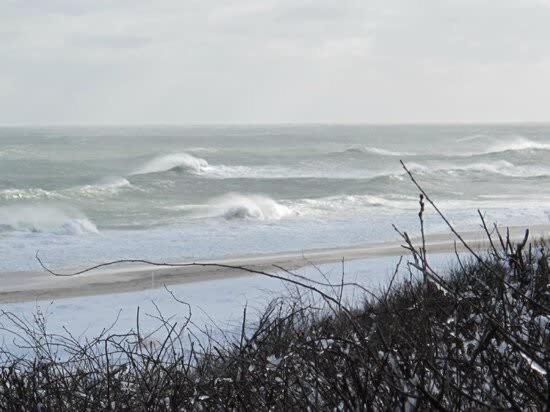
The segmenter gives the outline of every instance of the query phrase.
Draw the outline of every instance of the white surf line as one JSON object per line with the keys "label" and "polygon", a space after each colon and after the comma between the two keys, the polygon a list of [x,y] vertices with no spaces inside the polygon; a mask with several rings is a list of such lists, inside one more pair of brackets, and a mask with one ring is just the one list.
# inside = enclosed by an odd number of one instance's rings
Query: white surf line
{"label": "white surf line", "polygon": [[[130,264],[96,270],[72,277],[56,277],[44,271],[24,272],[8,272],[0,273],[0,303],[9,303],[40,300],[52,300],[70,297],[129,292],[161,287],[167,285],[204,281],[211,281],[233,277],[254,275],[242,270],[212,266],[161,267],[141,264]],[[343,258],[347,260],[367,259],[375,257],[408,255],[407,251],[402,248],[402,242],[395,241],[346,247],[229,257],[221,259],[199,260],[192,262],[178,262],[216,265],[241,266],[273,273],[279,272],[275,265],[293,270],[313,264],[325,264],[339,261]],[[451,234],[428,235],[426,244],[428,253],[453,253],[455,248],[454,238]],[[487,247],[487,240],[482,232],[466,232],[461,235],[474,248],[482,249]],[[531,240],[543,237],[550,232],[550,226],[531,226]],[[520,240],[523,236],[525,228],[514,227],[509,229],[513,240]],[[457,251],[465,251],[464,247],[457,241]],[[419,239],[413,239],[414,244],[420,244]]]}

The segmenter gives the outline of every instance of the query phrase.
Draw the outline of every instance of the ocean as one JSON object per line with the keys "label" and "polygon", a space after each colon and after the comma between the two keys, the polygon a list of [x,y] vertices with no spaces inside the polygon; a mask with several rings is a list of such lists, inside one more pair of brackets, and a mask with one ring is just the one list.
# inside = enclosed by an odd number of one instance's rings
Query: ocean
{"label": "ocean", "polygon": [[[509,225],[548,224],[550,214],[550,125],[399,125],[394,126],[348,125],[259,126],[28,127],[0,128],[0,271],[37,270],[36,251],[54,268],[76,268],[113,259],[144,258],[160,261],[177,261],[267,252],[342,246],[397,239],[391,223],[413,232],[417,229],[418,192],[402,170],[399,160],[403,160],[428,192],[460,229],[478,228],[477,208],[482,210],[490,220]],[[446,228],[433,212],[427,211],[428,231],[442,232]]]}

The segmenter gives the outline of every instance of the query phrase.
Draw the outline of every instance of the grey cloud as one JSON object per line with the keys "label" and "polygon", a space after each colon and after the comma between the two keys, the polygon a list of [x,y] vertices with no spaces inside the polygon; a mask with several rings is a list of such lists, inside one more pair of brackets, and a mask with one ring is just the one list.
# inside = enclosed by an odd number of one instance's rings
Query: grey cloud
{"label": "grey cloud", "polygon": [[500,61],[511,61],[519,59],[528,59],[545,60],[550,58],[550,47],[546,39],[550,33],[550,9],[531,4],[520,6],[521,2],[501,1],[496,8],[493,2],[477,2],[433,1],[424,3],[424,7],[419,7],[395,18],[396,24],[381,25],[375,36],[375,50],[378,55],[412,59],[421,58],[455,61],[467,60],[483,62]]}
{"label": "grey cloud", "polygon": [[137,35],[135,36],[127,35],[90,35],[88,36],[82,36],[74,38],[71,40],[73,44],[79,47],[94,47],[120,49],[129,49],[140,48],[152,43],[152,38]]}
{"label": "grey cloud", "polygon": [[425,121],[544,120],[546,100],[550,93],[550,52],[547,40],[550,36],[550,3],[546,0],[426,0],[418,3],[407,0],[199,0],[116,0],[11,0],[0,3],[0,123],[125,123],[254,122]]}

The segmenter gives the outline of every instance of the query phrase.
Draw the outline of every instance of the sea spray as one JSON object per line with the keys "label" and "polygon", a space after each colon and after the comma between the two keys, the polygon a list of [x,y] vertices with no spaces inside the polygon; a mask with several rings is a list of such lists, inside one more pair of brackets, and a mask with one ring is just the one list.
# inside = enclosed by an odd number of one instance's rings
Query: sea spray
{"label": "sea spray", "polygon": [[198,173],[204,168],[208,166],[208,162],[204,159],[196,157],[186,153],[175,153],[173,154],[159,156],[146,163],[145,165],[134,172],[133,174],[141,174],[156,173],[174,170],[180,170]]}
{"label": "sea spray", "polygon": [[296,214],[292,209],[284,205],[265,195],[251,194],[228,193],[212,199],[207,204],[199,205],[182,205],[169,208],[169,209],[179,211],[184,211],[196,218],[202,218],[223,217],[228,220],[237,219],[266,220],[278,220],[282,218]]}
{"label": "sea spray", "polygon": [[[28,268],[35,263],[34,255],[37,249],[60,269],[86,262],[94,263],[108,258],[142,257],[178,260],[183,256],[208,257],[308,247],[321,247],[383,240],[394,235],[389,223],[404,225],[416,216],[418,195],[398,161],[402,159],[443,209],[450,212],[458,226],[477,219],[478,208],[496,220],[510,224],[547,224],[550,208],[545,188],[550,186],[550,126],[522,125],[276,126],[89,128],[0,128],[0,208],[13,206],[9,219],[3,214],[0,231],[0,253],[6,257],[0,264],[4,269]],[[60,208],[63,215],[51,222],[29,216],[12,217],[24,206]],[[250,197],[260,193],[284,208],[274,207]],[[223,194],[238,193],[237,199],[227,199]],[[65,205],[86,213],[67,212]],[[83,236],[58,236],[67,233],[83,233]],[[92,235],[96,224],[102,236]]]}
{"label": "sea spray", "polygon": [[88,233],[99,233],[96,225],[77,209],[67,206],[24,205],[10,206],[0,207],[0,230],[4,232],[15,231],[20,231],[38,233],[52,233],[62,235],[80,235]]}
{"label": "sea spray", "polygon": [[260,195],[242,195],[234,193],[230,193],[219,198],[214,201],[213,207],[223,212],[223,216],[227,219],[244,218],[264,220],[276,220],[288,216],[292,213],[291,209],[281,204],[266,196]]}

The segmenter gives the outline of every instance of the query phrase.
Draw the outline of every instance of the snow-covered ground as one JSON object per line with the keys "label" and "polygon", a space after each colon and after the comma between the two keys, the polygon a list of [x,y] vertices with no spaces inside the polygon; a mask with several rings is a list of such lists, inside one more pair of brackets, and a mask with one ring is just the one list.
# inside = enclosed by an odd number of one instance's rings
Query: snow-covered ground
{"label": "snow-covered ground", "polygon": [[[168,291],[161,287],[138,292],[60,299],[52,302],[44,301],[4,304],[0,306],[0,310],[12,312],[30,319],[38,310],[46,315],[48,330],[53,333],[62,333],[65,326],[73,335],[81,338],[92,337],[117,320],[112,333],[123,332],[135,327],[137,307],[140,307],[140,325],[143,332],[155,329],[159,326],[159,321],[153,317],[157,314],[157,307],[165,317],[183,320],[188,314],[188,308],[174,300]],[[248,305],[248,319],[252,321],[272,298],[290,295],[292,287],[280,280],[258,276],[245,276],[236,278],[191,283],[170,286],[170,290],[178,299],[190,304],[193,322],[199,327],[215,327],[227,332],[237,331],[242,317],[244,305]],[[393,274],[400,257],[381,257],[345,262],[344,265],[346,282],[356,282],[374,291],[387,285]],[[342,271],[342,263],[332,263],[315,267],[311,266],[300,269],[296,273],[316,281],[328,279],[333,283],[340,282]],[[431,257],[434,267],[444,270],[452,264],[453,256],[446,254],[436,254]],[[359,302],[362,296],[360,290],[351,287],[345,288],[343,296],[349,302]],[[4,340],[9,339],[8,333],[2,332]],[[405,273],[403,264],[401,274]]]}

